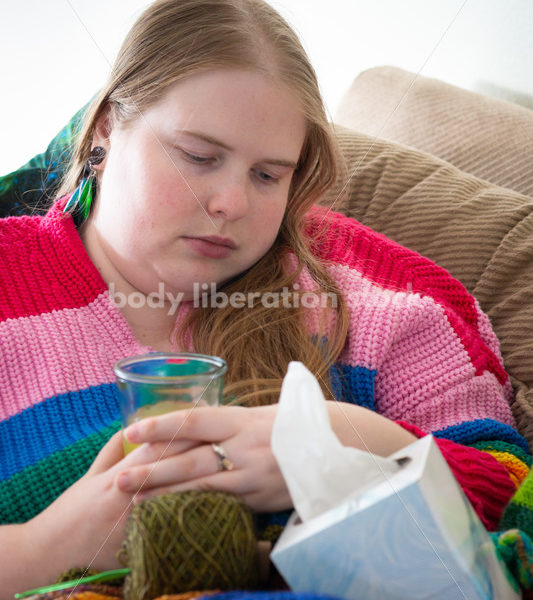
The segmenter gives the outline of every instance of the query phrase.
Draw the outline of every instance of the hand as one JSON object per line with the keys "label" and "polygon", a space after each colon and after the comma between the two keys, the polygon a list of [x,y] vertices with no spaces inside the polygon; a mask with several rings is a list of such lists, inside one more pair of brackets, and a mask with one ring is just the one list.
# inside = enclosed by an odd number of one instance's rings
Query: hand
{"label": "hand", "polygon": [[41,513],[28,523],[39,557],[41,576],[48,572],[48,578],[42,578],[48,583],[70,567],[90,567],[102,570],[120,567],[116,555],[122,544],[125,524],[134,503],[134,493],[125,491],[117,486],[117,475],[126,469],[138,465],[137,461],[142,460],[142,454],[133,452],[124,458],[121,431],[112,437],[102,449],[86,474],[77,481]]}
{"label": "hand", "polygon": [[[118,487],[125,493],[132,494],[138,491],[135,501],[169,492],[191,490],[214,490],[232,493],[238,496],[255,511],[273,512],[293,507],[290,496],[271,448],[271,433],[278,405],[250,408],[226,406],[222,407],[204,407],[174,412],[140,421],[126,429],[125,434],[129,442],[143,445],[133,451],[132,455],[137,454],[136,465],[123,470],[117,478]],[[214,442],[221,445],[234,466],[232,470],[220,471],[218,458],[210,445]]]}

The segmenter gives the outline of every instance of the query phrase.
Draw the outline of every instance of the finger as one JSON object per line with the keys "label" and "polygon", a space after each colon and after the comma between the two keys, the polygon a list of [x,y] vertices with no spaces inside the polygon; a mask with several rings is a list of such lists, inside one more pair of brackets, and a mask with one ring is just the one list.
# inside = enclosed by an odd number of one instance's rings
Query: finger
{"label": "finger", "polygon": [[130,443],[140,443],[182,439],[214,442],[224,440],[235,434],[240,426],[239,420],[244,418],[248,409],[241,407],[200,407],[188,410],[177,411],[156,417],[144,419],[128,427],[125,431],[125,436]]}
{"label": "finger", "polygon": [[93,462],[89,470],[89,473],[94,474],[103,472],[107,470],[124,458],[124,452],[122,436],[120,431],[114,434],[102,448]]}
{"label": "finger", "polygon": [[180,484],[139,491],[133,498],[134,503],[137,504],[145,500],[169,493],[178,493],[192,490],[209,492],[216,491],[232,494],[238,497],[254,511],[261,512],[276,512],[293,508],[293,503],[287,488],[267,490],[254,488],[250,490],[245,477],[241,471],[234,474],[226,472],[218,475],[191,481]]}
{"label": "finger", "polygon": [[[162,444],[147,444],[135,451],[139,457],[138,464],[133,464],[130,468],[123,470],[117,475],[116,482],[120,490],[130,493],[145,489],[158,488],[198,479],[217,473],[219,469],[219,463],[218,458],[209,445],[202,445],[184,453],[177,455],[164,456],[162,452]],[[151,462],[147,462],[148,459],[155,459]]]}
{"label": "finger", "polygon": [[184,439],[167,442],[144,443],[140,444],[131,451],[126,456],[121,462],[119,466],[121,470],[128,467],[132,467],[138,465],[145,465],[151,463],[155,463],[163,459],[174,455],[178,455],[186,452],[203,444],[195,440],[188,440]]}
{"label": "finger", "polygon": [[178,484],[143,490],[136,494],[134,500],[135,503],[164,494],[171,493],[176,493],[194,490],[199,491],[217,491],[235,495],[244,498],[248,492],[247,491],[248,483],[239,471],[233,472],[224,471],[207,477]]}

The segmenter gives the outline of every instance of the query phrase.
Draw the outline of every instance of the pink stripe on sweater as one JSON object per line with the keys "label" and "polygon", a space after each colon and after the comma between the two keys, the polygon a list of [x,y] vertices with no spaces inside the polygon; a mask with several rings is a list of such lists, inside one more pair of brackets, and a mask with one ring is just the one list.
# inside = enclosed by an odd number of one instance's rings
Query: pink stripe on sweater
{"label": "pink stripe on sweater", "polygon": [[138,343],[123,316],[105,291],[86,307],[49,312],[42,315],[8,320],[0,323],[0,346],[9,350],[0,359],[0,388],[1,392],[0,411],[1,421],[49,397],[114,381],[112,365],[122,357],[149,352],[149,348]]}
{"label": "pink stripe on sweater", "polygon": [[366,277],[384,289],[417,293],[425,296],[429,295],[444,308],[448,319],[469,354],[478,374],[487,369],[494,373],[501,383],[505,382],[508,378],[499,361],[478,336],[478,321],[479,311],[474,299],[461,284],[446,271],[428,259],[402,246],[356,221],[338,213],[331,212],[322,207],[314,207],[308,214],[307,233],[315,242],[315,251],[320,255],[327,255],[337,262],[356,269]]}
{"label": "pink stripe on sweater", "polygon": [[[451,327],[443,307],[428,296],[398,291],[383,292],[378,286],[364,279],[361,274],[344,265],[330,267],[329,271],[347,291],[346,301],[352,317],[349,334],[351,338],[350,353],[346,350],[340,357],[341,361],[352,366],[358,365],[377,370],[375,388],[377,411],[392,419],[405,419],[429,431],[459,422],[482,418],[492,418],[514,427],[514,421],[506,401],[507,385],[503,386],[489,369],[478,374],[472,363],[471,359],[455,329]],[[388,356],[395,356],[394,362],[389,361]]]}
{"label": "pink stripe on sweater", "polygon": [[[478,311],[478,330],[481,337],[488,347],[498,359],[499,363],[503,365],[503,358],[501,353],[499,340],[495,334],[490,322],[489,318],[481,309],[477,300],[474,298],[476,307]],[[506,399],[509,405],[511,405],[514,395],[512,385],[508,376],[503,385],[504,393]]]}
{"label": "pink stripe on sweater", "polygon": [[[381,385],[379,374],[376,383],[376,396],[388,398],[384,411],[383,409],[384,402],[377,400],[381,414],[395,420],[403,419],[427,431],[434,431],[463,422],[479,419],[493,419],[516,428],[508,403],[501,401],[504,394],[501,386],[489,371],[461,382],[460,371],[448,377],[444,374],[435,374],[434,381],[425,381],[419,390],[410,390],[414,395],[407,401],[402,389],[394,388],[400,377],[390,377],[385,385]],[[453,386],[435,393],[439,386],[448,386]]]}

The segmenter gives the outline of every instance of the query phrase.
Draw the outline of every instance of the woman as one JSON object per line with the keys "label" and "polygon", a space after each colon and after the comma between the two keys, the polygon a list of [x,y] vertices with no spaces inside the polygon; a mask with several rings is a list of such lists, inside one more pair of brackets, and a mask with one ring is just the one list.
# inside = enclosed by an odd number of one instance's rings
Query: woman
{"label": "woman", "polygon": [[[508,404],[511,390],[489,322],[462,286],[441,269],[341,215],[312,207],[342,174],[341,162],[321,102],[315,75],[294,33],[271,7],[259,0],[160,0],[145,11],[126,38],[109,80],[89,112],[59,198],[46,216],[4,220],[0,229],[1,281],[1,417],[0,552],[2,594],[49,582],[70,566],[113,568],[131,502],[171,490],[216,489],[238,494],[256,511],[272,513],[291,508],[291,500],[269,444],[282,376],[290,360],[302,360],[320,381],[327,398],[332,425],[342,442],[386,456],[429,431],[437,431],[441,450],[484,523],[493,528],[515,488],[510,465],[520,461],[527,446],[515,430]],[[190,350],[223,356],[229,364],[226,393],[244,405],[179,412],[138,423],[126,431],[129,442],[145,444],[124,458],[118,428],[117,392],[111,367],[119,358],[151,350]],[[241,307],[195,303],[195,290],[215,289],[229,296],[238,292],[251,299]],[[303,307],[286,290],[328,298],[323,306]],[[500,462],[487,452],[495,439],[513,460]],[[215,441],[235,467],[228,471],[212,449]],[[266,293],[284,299],[275,306],[264,301]],[[341,412],[334,399],[348,401]],[[147,302],[156,293],[162,302]]]}

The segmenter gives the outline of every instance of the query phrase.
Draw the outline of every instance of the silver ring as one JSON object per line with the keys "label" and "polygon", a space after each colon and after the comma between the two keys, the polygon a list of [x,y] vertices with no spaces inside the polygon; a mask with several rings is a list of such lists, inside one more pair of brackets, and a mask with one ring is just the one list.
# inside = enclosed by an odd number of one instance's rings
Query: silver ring
{"label": "silver ring", "polygon": [[231,471],[234,467],[233,463],[227,456],[225,451],[220,444],[212,443],[211,446],[217,457],[218,461],[218,471]]}

